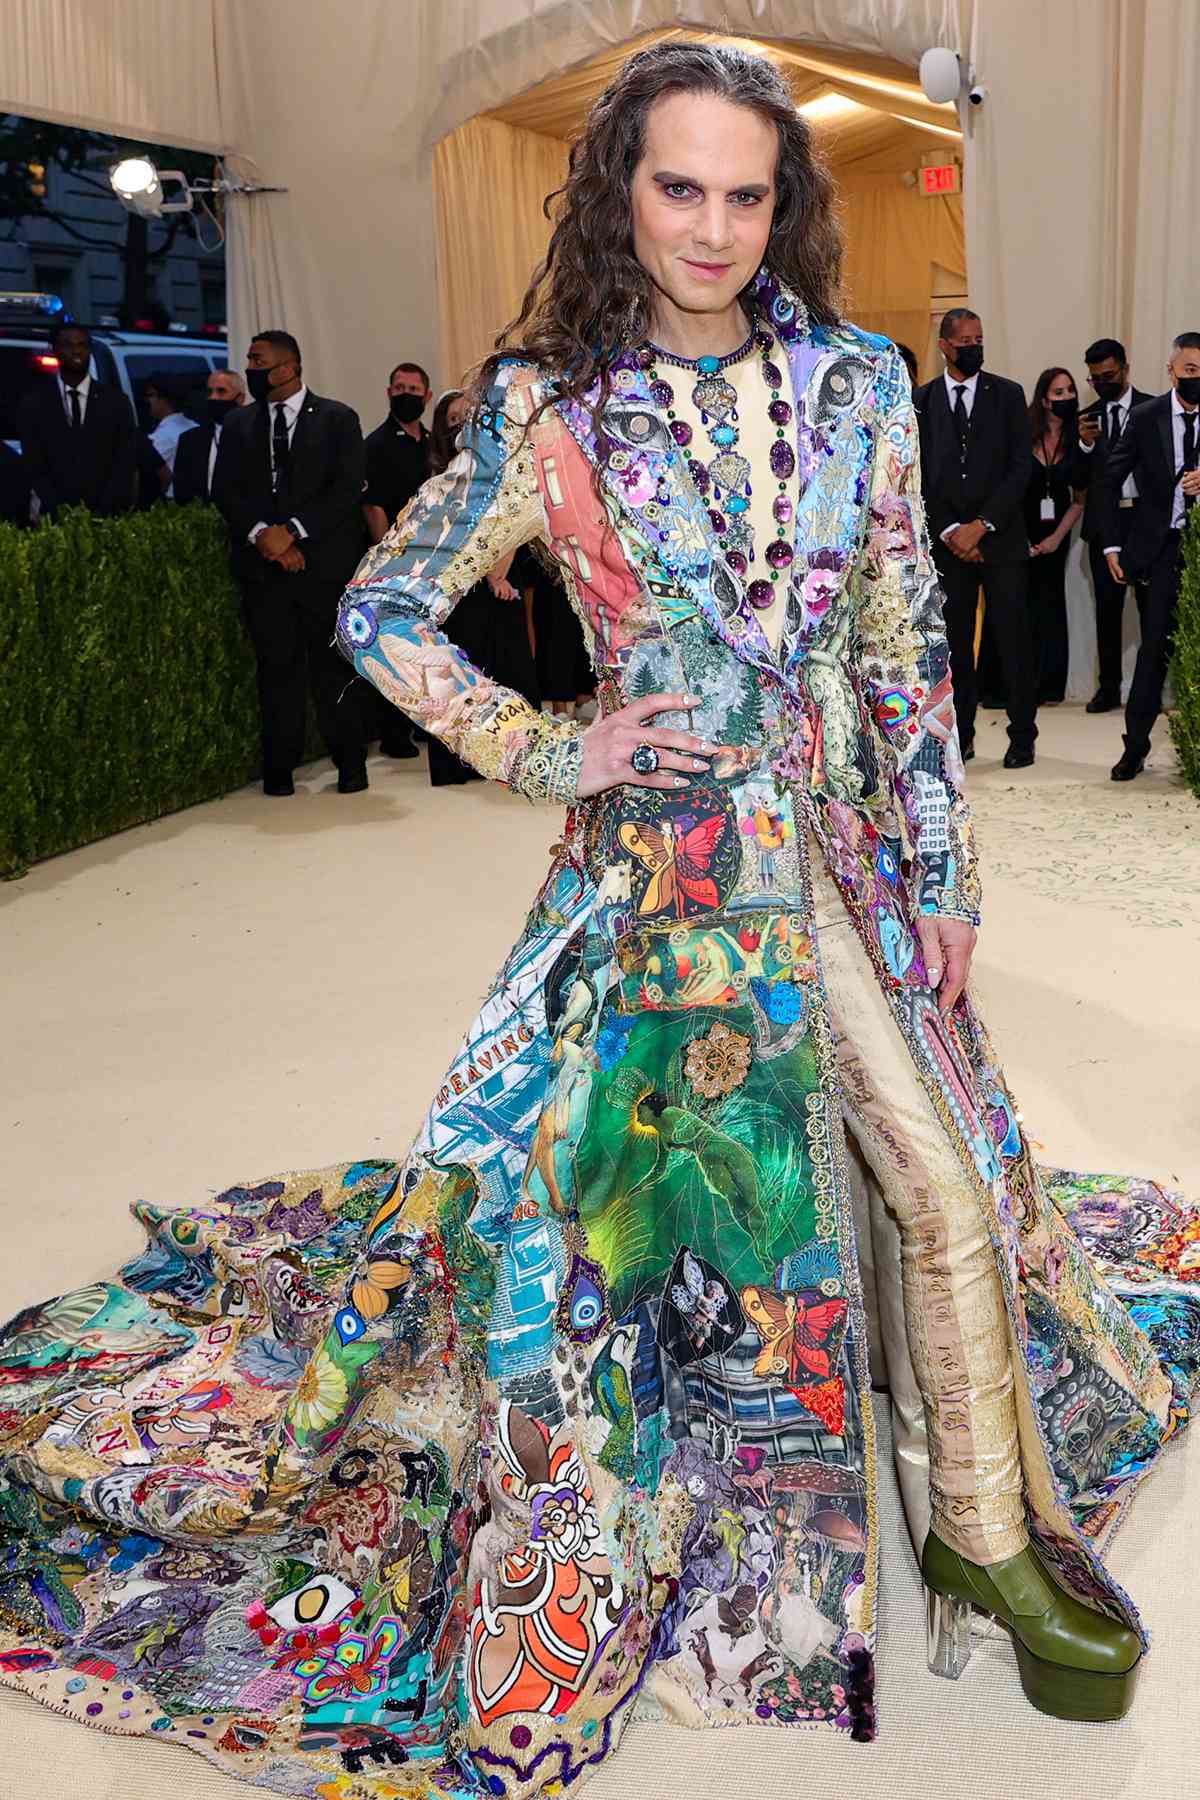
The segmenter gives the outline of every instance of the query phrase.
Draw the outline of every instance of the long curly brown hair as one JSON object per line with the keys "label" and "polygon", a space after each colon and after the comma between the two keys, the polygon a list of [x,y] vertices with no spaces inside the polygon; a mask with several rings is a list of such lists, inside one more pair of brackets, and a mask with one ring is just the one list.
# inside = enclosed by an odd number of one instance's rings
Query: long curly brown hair
{"label": "long curly brown hair", "polygon": [[599,379],[595,416],[604,412],[615,358],[648,336],[654,286],[633,252],[632,181],[643,153],[647,115],[657,100],[674,93],[708,94],[752,110],[775,126],[779,141],[775,212],[762,266],[802,299],[814,323],[837,322],[843,244],[831,175],[782,75],[769,60],[732,45],[685,40],[660,42],[633,55],[591,109],[581,136],[572,147],[566,183],[543,204],[546,217],[556,219],[546,257],[535,273],[518,316],[497,336],[495,350],[481,366],[473,391],[479,398],[492,383],[501,364],[514,355],[531,360],[555,380],[553,399],[582,398]]}

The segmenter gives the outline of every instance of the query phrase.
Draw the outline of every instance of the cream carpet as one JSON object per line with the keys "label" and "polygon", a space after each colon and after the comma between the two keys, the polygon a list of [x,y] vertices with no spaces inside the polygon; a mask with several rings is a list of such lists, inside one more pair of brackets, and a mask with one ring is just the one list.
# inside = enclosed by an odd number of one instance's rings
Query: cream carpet
{"label": "cream carpet", "polygon": [[[6,1152],[0,1313],[95,1278],[138,1248],[127,1201],[194,1202],[235,1180],[362,1155],[402,1154],[466,1022],[520,924],[554,836],[555,818],[485,785],[431,791],[422,763],[376,761],[368,794],[339,798],[328,765],[315,768],[290,802],[247,791],[43,865],[0,892],[0,990],[5,995],[0,1120]],[[1148,774],[1121,788],[1106,778],[1120,747],[1120,719],[1063,707],[1043,712],[1039,762],[1031,772],[1004,774],[1002,716],[984,712],[969,773],[985,873],[985,919],[975,985],[1044,1158],[1083,1169],[1137,1170],[1200,1194],[1200,809],[1175,778],[1163,730]],[[1027,1709],[1004,1637],[984,1639],[956,1686],[925,1672],[920,1591],[889,1467],[881,1471],[885,1573],[876,1745],[754,1728],[699,1734],[649,1720],[633,1724],[615,1761],[584,1790],[591,1800],[754,1800],[778,1792],[931,1800],[1184,1796],[1200,1791],[1191,1744],[1199,1671],[1200,1437],[1194,1437],[1154,1477],[1112,1553],[1117,1574],[1142,1603],[1156,1637],[1133,1715],[1120,1726],[1059,1725]],[[173,1747],[92,1734],[0,1690],[0,1800],[235,1799],[246,1787]]]}

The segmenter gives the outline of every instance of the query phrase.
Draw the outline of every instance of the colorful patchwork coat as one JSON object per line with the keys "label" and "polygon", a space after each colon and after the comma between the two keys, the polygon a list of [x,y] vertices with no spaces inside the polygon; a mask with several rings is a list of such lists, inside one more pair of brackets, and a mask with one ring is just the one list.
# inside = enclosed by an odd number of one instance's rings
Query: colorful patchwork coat
{"label": "colorful patchwork coat", "polygon": [[789,295],[763,280],[753,302],[793,408],[802,487],[782,644],[767,643],[635,356],[619,366],[599,452],[591,418],[518,362],[506,366],[450,470],[426,487],[360,569],[341,609],[341,641],[360,672],[474,765],[531,797],[573,800],[579,728],[545,718],[471,669],[441,629],[455,601],[510,547],[537,537],[557,559],[591,647],[604,709],[660,690],[698,695],[691,725],[728,749],[678,794],[622,787],[573,808],[531,913],[406,1155],[236,1187],[187,1212],[138,1205],[148,1248],[113,1278],[21,1313],[0,1343],[0,1678],[104,1729],[155,1734],[201,1751],[252,1784],[318,1798],[560,1794],[611,1752],[640,1695],[692,1726],[754,1721],[874,1735],[872,1654],[880,1591],[872,1414],[842,1115],[812,916],[809,837],[828,864],[922,1082],[980,1198],[1009,1307],[1030,1528],[1063,1581],[1102,1610],[1141,1626],[1096,1550],[1160,1449],[1185,1421],[1197,1368],[1196,1219],[1151,1183],[1040,1172],[970,1000],[940,1019],[913,927],[921,911],[975,918],[979,901],[939,601],[922,514],[913,409],[895,348],[850,327],[809,329]]}

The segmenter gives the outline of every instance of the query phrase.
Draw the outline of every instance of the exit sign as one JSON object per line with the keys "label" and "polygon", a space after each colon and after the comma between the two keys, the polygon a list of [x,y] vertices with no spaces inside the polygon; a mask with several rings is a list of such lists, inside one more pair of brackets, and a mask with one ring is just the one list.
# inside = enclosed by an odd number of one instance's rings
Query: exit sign
{"label": "exit sign", "polygon": [[935,196],[961,193],[961,176],[960,167],[956,160],[943,165],[925,165],[919,171],[920,191],[927,196]]}

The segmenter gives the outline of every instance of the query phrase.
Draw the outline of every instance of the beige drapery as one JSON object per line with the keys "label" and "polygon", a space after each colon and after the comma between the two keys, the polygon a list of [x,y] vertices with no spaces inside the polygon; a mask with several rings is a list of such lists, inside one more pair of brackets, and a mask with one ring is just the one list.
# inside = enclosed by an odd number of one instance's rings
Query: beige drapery
{"label": "beige drapery", "polygon": [[[922,363],[926,361],[934,263],[960,273],[967,281],[962,206],[950,197],[925,197],[898,172],[858,173],[851,170],[839,177],[847,244],[844,284],[847,315],[860,325],[911,346]],[[924,376],[932,375],[933,368],[921,368]]]}
{"label": "beige drapery", "polygon": [[460,386],[466,373],[490,350],[497,331],[517,314],[532,273],[545,253],[550,227],[541,210],[542,200],[564,182],[569,151],[565,142],[491,118],[479,118],[458,129],[436,147],[433,166],[437,229],[438,279],[444,367],[448,384]]}
{"label": "beige drapery", "polygon": [[0,0],[0,109],[87,128],[197,149],[219,149],[223,143],[211,0],[60,0]]}

